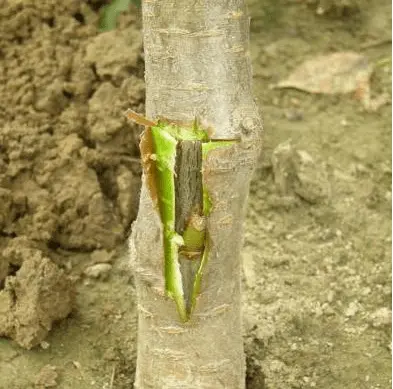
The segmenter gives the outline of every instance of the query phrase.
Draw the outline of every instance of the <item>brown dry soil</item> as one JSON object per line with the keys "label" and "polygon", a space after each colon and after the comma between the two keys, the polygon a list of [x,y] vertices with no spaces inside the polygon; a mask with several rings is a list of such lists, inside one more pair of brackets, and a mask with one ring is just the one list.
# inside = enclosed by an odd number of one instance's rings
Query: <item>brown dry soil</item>
{"label": "brown dry soil", "polygon": [[[136,334],[135,292],[124,243],[137,210],[140,168],[137,147],[139,132],[121,114],[128,106],[143,113],[144,91],[140,16],[135,10],[121,17],[118,30],[100,34],[97,28],[100,1],[2,0],[0,11],[0,335],[0,389],[58,388],[63,389],[128,389],[132,386],[135,362]],[[391,94],[391,3],[386,0],[362,1],[250,0],[255,91],[265,122],[265,147],[253,180],[245,229],[244,266],[244,307],[248,389],[322,388],[327,389],[390,388],[391,316],[391,111],[389,104],[369,113],[351,96],[316,96],[293,90],[277,90],[270,87],[308,57],[333,51],[352,50],[365,54],[376,67],[371,81],[372,95]]]}

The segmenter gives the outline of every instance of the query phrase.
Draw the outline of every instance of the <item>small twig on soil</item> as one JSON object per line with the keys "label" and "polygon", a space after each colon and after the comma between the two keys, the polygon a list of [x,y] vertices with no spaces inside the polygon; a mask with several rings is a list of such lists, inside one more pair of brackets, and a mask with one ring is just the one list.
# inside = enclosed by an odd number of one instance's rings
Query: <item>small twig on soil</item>
{"label": "small twig on soil", "polygon": [[124,157],[124,161],[133,162],[140,164],[141,162],[141,161],[140,157],[135,157],[125,156],[121,156]]}
{"label": "small twig on soil", "polygon": [[110,387],[108,388],[113,389],[114,382],[116,369],[116,365],[114,365],[113,367],[110,383]]}
{"label": "small twig on soil", "polygon": [[390,38],[384,38],[382,39],[369,42],[366,42],[360,45],[360,49],[366,49],[375,47],[386,44],[390,44],[392,42],[392,38],[388,37]]}

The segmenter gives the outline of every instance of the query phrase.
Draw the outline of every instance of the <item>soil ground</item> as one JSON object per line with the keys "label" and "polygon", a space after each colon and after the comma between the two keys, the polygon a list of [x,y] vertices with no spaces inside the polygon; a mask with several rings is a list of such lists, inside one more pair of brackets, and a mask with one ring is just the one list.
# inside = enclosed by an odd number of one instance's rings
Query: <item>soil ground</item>
{"label": "soil ground", "polygon": [[[136,12],[121,17],[118,30],[100,35],[97,29],[97,12],[102,3],[97,1],[29,2],[8,1],[0,9],[0,33],[4,45],[0,48],[0,308],[0,376],[0,389],[23,389],[55,387],[61,389],[127,389],[132,387],[135,362],[136,334],[135,292],[125,242],[136,208],[140,175],[136,145],[138,131],[122,118],[121,113],[127,106],[142,112],[144,91],[139,18]],[[326,96],[271,88],[304,60],[334,51],[350,50],[365,54],[376,67],[370,83],[373,95],[391,94],[391,4],[388,0],[352,1],[250,0],[251,40],[255,93],[265,121],[265,146],[252,184],[245,230],[244,259],[244,333],[247,356],[247,389],[290,389],[311,388],[330,389],[391,388],[391,108],[388,104],[368,113],[353,96]],[[312,161],[299,173],[296,191],[291,182],[285,194],[276,184],[278,176],[290,177],[284,169],[295,166],[294,154]],[[284,149],[291,150],[288,166]]]}

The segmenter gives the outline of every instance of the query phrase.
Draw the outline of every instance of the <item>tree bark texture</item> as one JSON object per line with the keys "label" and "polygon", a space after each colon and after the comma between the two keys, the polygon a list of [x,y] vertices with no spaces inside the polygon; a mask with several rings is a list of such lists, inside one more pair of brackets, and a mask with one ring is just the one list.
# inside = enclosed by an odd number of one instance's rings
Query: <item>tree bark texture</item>
{"label": "tree bark texture", "polygon": [[134,224],[130,244],[138,298],[138,344],[135,389],[243,389],[245,385],[245,367],[242,334],[241,307],[241,266],[240,257],[242,226],[251,175],[261,148],[261,122],[251,91],[251,71],[249,51],[249,21],[243,0],[143,0],[143,9],[146,91],[146,116],[153,120],[159,117],[191,123],[196,116],[211,130],[213,139],[238,139],[234,146],[212,150],[203,165],[203,178],[212,202],[212,209],[207,221],[209,240],[209,256],[195,310],[189,322],[181,323],[174,301],[164,295],[164,259],[161,221],[143,177],[139,213]]}

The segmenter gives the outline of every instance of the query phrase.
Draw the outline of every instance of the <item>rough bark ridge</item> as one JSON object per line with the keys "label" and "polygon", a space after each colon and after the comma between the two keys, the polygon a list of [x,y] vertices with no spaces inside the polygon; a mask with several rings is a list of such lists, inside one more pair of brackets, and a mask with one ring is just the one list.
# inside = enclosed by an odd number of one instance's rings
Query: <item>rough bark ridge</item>
{"label": "rough bark ridge", "polygon": [[179,320],[174,302],[164,295],[162,228],[158,213],[154,206],[143,178],[139,214],[134,226],[131,241],[131,255],[134,262],[138,297],[139,318],[137,367],[135,387],[139,389],[220,389],[242,389],[246,385],[242,336],[240,282],[241,269],[239,256],[244,211],[251,175],[260,146],[261,122],[251,94],[251,74],[248,47],[249,20],[243,0],[144,0],[143,5],[144,39],[147,90],[146,103],[146,116],[153,119],[160,116],[170,119],[192,122],[196,115],[213,130],[213,139],[240,139],[236,146],[210,151],[203,167],[203,180],[208,189],[213,206],[207,222],[210,244],[209,261],[204,273],[201,293],[190,322],[183,324]]}

